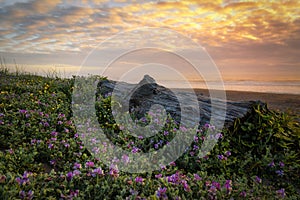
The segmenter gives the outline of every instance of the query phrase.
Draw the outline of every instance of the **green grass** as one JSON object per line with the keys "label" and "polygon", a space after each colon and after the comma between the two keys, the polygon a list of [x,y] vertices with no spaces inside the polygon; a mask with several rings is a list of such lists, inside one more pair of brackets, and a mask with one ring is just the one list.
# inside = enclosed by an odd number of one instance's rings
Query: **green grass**
{"label": "green grass", "polygon": [[[201,147],[208,131],[216,132],[210,127],[201,127],[197,133],[197,137],[185,154],[173,163],[161,169],[150,173],[132,174],[116,170],[117,162],[115,166],[107,166],[100,160],[93,156],[93,152],[88,150],[77,133],[72,110],[72,99],[74,83],[74,79],[65,79],[57,77],[43,77],[34,75],[18,73],[9,73],[7,69],[1,68],[0,77],[0,199],[132,199],[245,199],[300,199],[300,128],[298,123],[291,115],[270,110],[265,106],[255,105],[251,113],[242,119],[237,119],[233,127],[222,130],[222,136],[212,151],[205,158],[197,158],[198,150],[195,146]],[[136,148],[138,152],[154,152],[156,148],[164,145],[179,133],[180,126],[171,120],[152,140],[135,138],[125,131],[120,131],[119,127],[112,119],[110,108],[111,98],[99,96],[100,101],[96,105],[98,120],[102,128],[114,143],[131,152]],[[153,116],[145,116],[148,120]],[[168,135],[162,133],[168,130]]]}

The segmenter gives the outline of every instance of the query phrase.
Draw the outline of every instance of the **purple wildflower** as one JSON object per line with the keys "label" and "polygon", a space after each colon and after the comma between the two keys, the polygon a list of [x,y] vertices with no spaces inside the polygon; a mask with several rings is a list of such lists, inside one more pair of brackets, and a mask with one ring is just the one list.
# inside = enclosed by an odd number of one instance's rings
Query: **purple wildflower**
{"label": "purple wildflower", "polygon": [[77,176],[81,174],[81,172],[80,171],[76,169],[76,170],[73,171],[73,176]]}
{"label": "purple wildflower", "polygon": [[70,181],[72,180],[73,176],[73,172],[68,172],[66,176],[67,180]]}
{"label": "purple wildflower", "polygon": [[54,131],[53,132],[52,130],[51,135],[55,137],[56,135],[57,137],[58,132]]}
{"label": "purple wildflower", "polygon": [[194,144],[193,149],[195,151],[199,149],[199,146],[195,145]]}
{"label": "purple wildflower", "polygon": [[191,190],[186,180],[182,180],[182,183],[181,181],[183,188],[184,186],[184,190],[188,192]]}
{"label": "purple wildflower", "polygon": [[232,181],[230,180],[226,180],[224,187],[225,187],[228,194],[230,194],[232,190]]}
{"label": "purple wildflower", "polygon": [[30,172],[25,171],[22,177],[18,177],[15,179],[17,183],[18,181],[19,185],[25,185],[30,183],[29,176],[33,174]]}
{"label": "purple wildflower", "polygon": [[281,189],[276,191],[276,193],[279,197],[284,198],[286,194],[285,195],[285,190],[286,189],[282,188]]}
{"label": "purple wildflower", "polygon": [[256,176],[255,179],[257,183],[262,183],[262,179],[260,177]]}
{"label": "purple wildflower", "polygon": [[208,191],[210,193],[214,195],[216,194],[217,190],[215,186],[213,184]]}
{"label": "purple wildflower", "polygon": [[139,192],[132,189],[130,189],[131,196],[132,195],[138,195]]}
{"label": "purple wildflower", "polygon": [[33,196],[34,192],[31,190],[29,190],[27,194],[27,198],[30,200],[34,197]]}
{"label": "purple wildflower", "polygon": [[140,152],[139,151],[140,149],[136,147],[133,147],[131,152],[134,153]]}
{"label": "purple wildflower", "polygon": [[160,166],[161,170],[166,170],[167,169],[165,165],[161,165],[160,163]]}
{"label": "purple wildflower", "polygon": [[187,131],[187,128],[183,126],[180,126],[180,131],[185,132]]}
{"label": "purple wildflower", "polygon": [[139,140],[143,139],[143,136],[138,136],[138,139],[141,139]]}
{"label": "purple wildflower", "polygon": [[118,166],[112,165],[110,167],[110,172],[109,173],[113,178],[117,178],[119,175],[119,171],[117,167]]}
{"label": "purple wildflower", "polygon": [[28,111],[24,109],[20,109],[19,112],[22,114],[26,114],[27,112]]}
{"label": "purple wildflower", "polygon": [[11,148],[7,151],[11,154],[15,153],[14,152],[12,148]]}
{"label": "purple wildflower", "polygon": [[247,195],[248,194],[244,191],[242,191],[239,195],[242,197],[246,197]]}
{"label": "purple wildflower", "polygon": [[122,156],[122,161],[126,164],[128,164],[130,161],[129,157],[125,154]]}
{"label": "purple wildflower", "polygon": [[223,160],[224,158],[224,156],[222,155],[217,155],[217,156],[219,160]]}
{"label": "purple wildflower", "polygon": [[202,179],[198,174],[194,174],[194,180],[197,181],[201,181]]}
{"label": "purple wildflower", "polygon": [[280,160],[279,165],[280,167],[284,167],[286,165],[281,161]]}
{"label": "purple wildflower", "polygon": [[194,141],[197,142],[198,142],[199,138],[196,136],[194,136]]}
{"label": "purple wildflower", "polygon": [[73,197],[77,197],[79,194],[79,190],[74,190],[76,191],[71,190],[70,193],[69,198],[72,199]]}
{"label": "purple wildflower", "polygon": [[284,175],[284,171],[282,170],[277,170],[276,173],[278,176],[283,176]]}
{"label": "purple wildflower", "polygon": [[104,173],[101,167],[95,169],[94,168],[93,173],[100,175],[104,175]]}
{"label": "purple wildflower", "polygon": [[37,140],[36,139],[32,139],[31,141],[31,145],[34,145],[35,144]]}
{"label": "purple wildflower", "polygon": [[219,190],[221,189],[221,186],[219,182],[217,182],[213,181],[212,184],[213,187],[214,185],[216,189]]}
{"label": "purple wildflower", "polygon": [[231,152],[230,151],[226,151],[225,154],[227,157],[231,156]]}
{"label": "purple wildflower", "polygon": [[88,168],[90,167],[90,168],[94,167],[94,162],[90,161],[89,161],[88,162],[87,161],[85,165],[87,169]]}
{"label": "purple wildflower", "polygon": [[99,147],[95,147],[97,146],[93,147],[92,152],[96,154],[98,154],[100,150]]}
{"label": "purple wildflower", "polygon": [[221,139],[223,137],[222,133],[217,133],[215,136],[216,139]]}
{"label": "purple wildflower", "polygon": [[154,176],[156,177],[154,178],[158,178],[157,179],[162,177],[162,174],[158,174]]}
{"label": "purple wildflower", "polygon": [[275,165],[274,161],[273,161],[267,165],[270,167],[274,167]]}
{"label": "purple wildflower", "polygon": [[166,177],[168,182],[175,184],[179,184],[180,182],[180,175],[177,171],[176,173],[171,175],[172,176],[168,176]]}
{"label": "purple wildflower", "polygon": [[19,195],[21,199],[25,199],[26,198],[26,194],[24,190],[23,190],[19,192]]}
{"label": "purple wildflower", "polygon": [[81,169],[81,164],[76,162],[77,163],[74,163],[73,169]]}
{"label": "purple wildflower", "polygon": [[56,160],[50,160],[50,164],[53,165],[55,165],[56,164]]}
{"label": "purple wildflower", "polygon": [[136,177],[135,180],[136,183],[143,183],[143,178],[141,177]]}
{"label": "purple wildflower", "polygon": [[49,149],[53,149],[54,147],[55,146],[51,143],[49,143],[48,146]]}
{"label": "purple wildflower", "polygon": [[165,187],[163,188],[158,188],[158,190],[156,192],[157,197],[163,199],[167,199],[167,195],[166,194],[167,188]]}

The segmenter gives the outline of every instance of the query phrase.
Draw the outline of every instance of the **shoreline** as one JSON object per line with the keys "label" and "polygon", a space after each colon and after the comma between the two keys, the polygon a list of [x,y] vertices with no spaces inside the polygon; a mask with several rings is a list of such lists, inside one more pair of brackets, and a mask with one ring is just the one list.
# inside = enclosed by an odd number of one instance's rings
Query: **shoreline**
{"label": "shoreline", "polygon": [[[227,100],[236,101],[252,101],[250,100],[257,101],[261,101],[267,104],[270,109],[277,111],[300,115],[300,95],[294,94],[278,94],[274,93],[254,92],[242,91],[226,90],[226,98]],[[194,87],[195,94],[200,95],[209,96],[209,92],[207,89],[195,88]],[[183,90],[187,91],[192,89],[184,89],[178,88],[175,90]]]}

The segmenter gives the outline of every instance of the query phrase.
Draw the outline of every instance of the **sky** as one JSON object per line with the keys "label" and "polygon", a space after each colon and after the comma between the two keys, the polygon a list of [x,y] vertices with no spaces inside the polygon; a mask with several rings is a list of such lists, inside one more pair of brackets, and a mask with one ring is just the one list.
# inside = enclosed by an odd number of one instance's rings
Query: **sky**
{"label": "sky", "polygon": [[[141,47],[143,42],[151,46],[155,43],[156,47],[169,45],[169,53],[179,49],[189,53],[193,59],[202,58],[191,49],[196,44],[206,51],[217,67],[224,80],[293,81],[300,81],[300,1],[272,1],[200,0],[177,1],[173,0],[141,0],[137,1],[131,0],[35,0],[0,0],[0,55],[7,65],[13,68],[10,64],[15,62],[23,70],[37,70],[46,72],[50,68],[48,67],[74,73],[92,52],[97,52],[98,62],[89,62],[90,65],[99,66],[106,63],[99,61],[113,59],[113,55],[123,54],[125,50]],[[193,70],[180,66],[174,57],[155,52],[152,56],[157,63],[168,58],[174,62],[167,63],[183,71],[190,80],[197,79]],[[119,64],[115,70],[124,66],[138,63],[129,56]],[[134,57],[145,57],[150,52],[146,50],[135,53]],[[162,73],[164,77],[170,77],[167,71]],[[135,31],[145,27],[146,32]],[[104,42],[106,50],[101,49]]]}

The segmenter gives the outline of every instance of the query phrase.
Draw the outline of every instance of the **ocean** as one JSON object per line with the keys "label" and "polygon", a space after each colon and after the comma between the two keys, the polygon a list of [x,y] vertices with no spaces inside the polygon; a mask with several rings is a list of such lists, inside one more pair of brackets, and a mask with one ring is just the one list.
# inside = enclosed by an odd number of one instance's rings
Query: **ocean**
{"label": "ocean", "polygon": [[[300,81],[225,81],[223,82],[225,90],[239,91],[260,92],[265,93],[288,94],[296,94],[300,95]],[[191,81],[190,80],[189,85],[183,82],[173,81],[159,81],[157,82],[169,88],[197,88],[208,89],[207,85],[209,85],[211,89],[218,89],[221,83],[214,82],[210,82],[207,84],[204,82],[196,81]]]}

